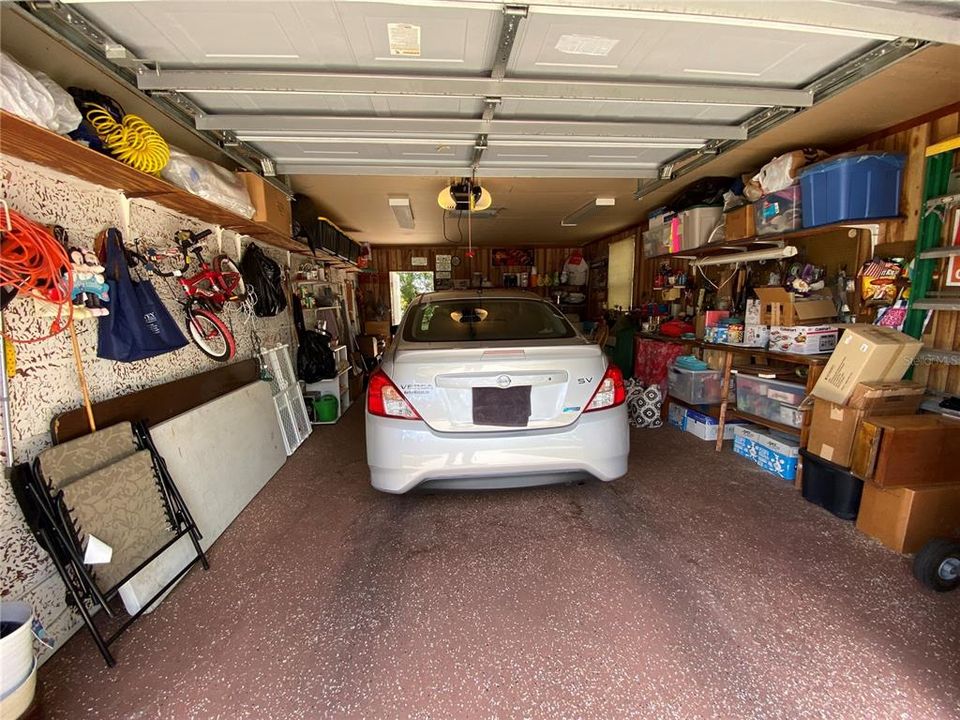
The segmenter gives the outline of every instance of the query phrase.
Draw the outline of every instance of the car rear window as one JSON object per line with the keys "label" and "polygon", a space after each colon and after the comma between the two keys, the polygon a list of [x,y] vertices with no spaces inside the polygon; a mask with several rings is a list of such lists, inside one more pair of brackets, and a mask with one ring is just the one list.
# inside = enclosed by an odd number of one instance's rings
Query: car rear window
{"label": "car rear window", "polygon": [[411,342],[459,342],[513,340],[544,340],[576,337],[576,332],[568,320],[553,307],[544,302],[517,298],[481,298],[483,297],[420,303],[411,308],[403,329],[403,340]]}

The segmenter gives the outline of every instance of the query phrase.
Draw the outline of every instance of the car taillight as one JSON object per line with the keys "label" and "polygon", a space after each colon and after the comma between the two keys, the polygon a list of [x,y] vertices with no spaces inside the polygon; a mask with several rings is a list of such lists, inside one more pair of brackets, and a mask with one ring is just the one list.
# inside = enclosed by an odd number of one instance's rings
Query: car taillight
{"label": "car taillight", "polygon": [[615,407],[624,403],[626,398],[626,392],[622,373],[616,365],[610,364],[607,369],[601,382],[584,412],[588,412]]}
{"label": "car taillight", "polygon": [[409,403],[400,391],[382,370],[378,369],[370,377],[367,394],[367,408],[370,413],[378,416],[404,419],[421,420],[420,416]]}

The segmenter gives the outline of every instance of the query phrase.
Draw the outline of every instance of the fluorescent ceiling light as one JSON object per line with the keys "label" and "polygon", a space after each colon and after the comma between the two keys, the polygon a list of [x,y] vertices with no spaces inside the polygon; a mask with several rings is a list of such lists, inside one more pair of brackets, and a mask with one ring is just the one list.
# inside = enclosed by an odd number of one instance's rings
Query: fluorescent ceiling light
{"label": "fluorescent ceiling light", "polygon": [[392,197],[388,198],[388,203],[396,218],[398,225],[402,228],[411,230],[415,228],[415,223],[409,197]]}
{"label": "fluorescent ceiling light", "polygon": [[796,256],[798,252],[796,246],[788,246],[766,250],[752,251],[700,258],[693,261],[692,265],[697,268],[714,265],[737,264],[745,262],[782,259]]}
{"label": "fluorescent ceiling light", "polygon": [[595,212],[600,208],[615,206],[615,198],[611,197],[599,197],[594,200],[586,204],[561,220],[561,227],[573,227],[578,226],[579,222]]}

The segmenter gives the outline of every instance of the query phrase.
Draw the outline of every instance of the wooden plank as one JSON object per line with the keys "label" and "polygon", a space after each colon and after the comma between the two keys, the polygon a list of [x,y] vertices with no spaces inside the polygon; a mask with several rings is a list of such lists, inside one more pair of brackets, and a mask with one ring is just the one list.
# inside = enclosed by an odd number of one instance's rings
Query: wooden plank
{"label": "wooden plank", "polygon": [[163,206],[209,224],[216,225],[253,237],[273,246],[299,253],[309,253],[307,246],[277,232],[269,226],[243,218],[222,207],[187,192],[157,177],[143,173],[112,158],[4,111],[0,111],[0,153],[16,157],[97,185],[121,192],[131,197],[146,197]]}
{"label": "wooden plank", "polygon": [[893,228],[893,236],[886,239],[890,242],[916,240],[919,230],[925,167],[925,150],[930,138],[930,126],[926,124],[914,128],[906,132],[907,144],[904,149],[908,159],[904,170],[900,211],[906,218],[898,237],[897,228]]}
{"label": "wooden plank", "polygon": [[[98,427],[104,428],[120,422],[141,420],[152,426],[176,416],[252,382],[259,381],[259,366],[256,359],[251,358],[199,374],[93,404],[93,411]],[[55,416],[51,423],[51,437],[55,443],[64,442],[90,433],[84,408],[78,408]]]}

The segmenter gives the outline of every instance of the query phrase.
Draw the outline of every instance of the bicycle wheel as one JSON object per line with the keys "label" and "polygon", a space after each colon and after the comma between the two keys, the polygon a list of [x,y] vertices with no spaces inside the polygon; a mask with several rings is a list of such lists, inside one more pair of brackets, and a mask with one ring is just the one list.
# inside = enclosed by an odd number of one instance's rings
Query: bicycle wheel
{"label": "bicycle wheel", "polygon": [[194,308],[187,311],[186,326],[191,339],[194,343],[205,355],[218,362],[225,362],[230,360],[234,357],[236,350],[235,340],[231,332],[223,322],[214,313],[203,309]]}
{"label": "bicycle wheel", "polygon": [[231,295],[233,300],[240,302],[246,298],[247,290],[241,273],[238,267],[234,261],[226,255],[221,254],[215,257],[212,264],[214,270],[221,275],[223,282],[223,288],[227,293]]}

